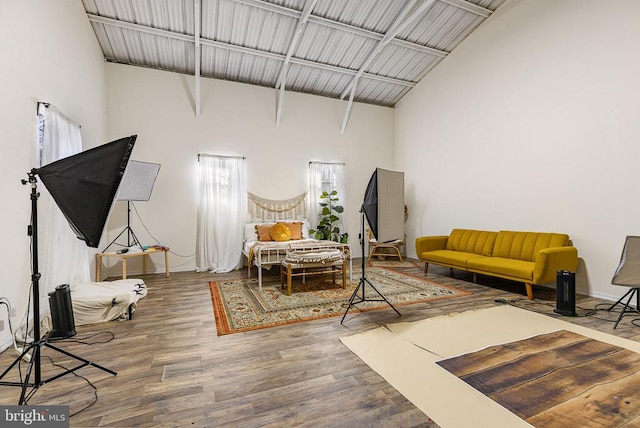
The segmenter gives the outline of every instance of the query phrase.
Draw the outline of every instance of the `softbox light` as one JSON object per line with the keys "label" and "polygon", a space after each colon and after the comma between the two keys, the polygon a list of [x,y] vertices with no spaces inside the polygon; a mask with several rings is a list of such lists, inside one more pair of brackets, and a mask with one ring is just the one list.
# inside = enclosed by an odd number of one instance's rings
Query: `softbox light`
{"label": "softbox light", "polygon": [[[364,302],[385,302],[400,316],[401,314],[367,278],[365,273],[366,267],[364,249],[365,216],[374,236],[379,243],[389,242],[404,238],[404,173],[376,168],[369,181],[365,193],[363,203],[360,211],[361,215],[361,221],[360,242],[362,254],[361,261],[361,278],[348,303],[347,308],[340,323],[343,323],[347,314],[352,307]],[[380,298],[368,298],[365,291],[367,284]]]}
{"label": "softbox light", "polygon": [[77,237],[85,242],[88,247],[98,247],[100,239],[136,140],[137,136],[133,135],[79,153],[59,160],[34,170],[51,195],[65,217]]}
{"label": "softbox light", "polygon": [[125,201],[148,201],[151,196],[154,184],[158,175],[161,164],[130,160],[127,166],[116,200]]}
{"label": "softbox light", "polygon": [[404,239],[404,204],[404,173],[380,168],[376,168],[370,179],[366,189],[363,204],[363,210],[372,233],[379,243],[389,242],[400,239]]}

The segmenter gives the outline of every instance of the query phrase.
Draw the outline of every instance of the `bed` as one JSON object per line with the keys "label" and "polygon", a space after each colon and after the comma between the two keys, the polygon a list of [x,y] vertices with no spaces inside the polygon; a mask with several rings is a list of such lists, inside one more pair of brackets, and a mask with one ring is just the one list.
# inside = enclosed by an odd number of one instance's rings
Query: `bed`
{"label": "bed", "polygon": [[[304,251],[322,249],[340,249],[349,261],[349,268],[351,276],[352,261],[350,255],[350,245],[331,241],[312,239],[309,234],[309,223],[306,218],[306,193],[287,200],[270,200],[248,193],[248,209],[250,220],[245,223],[244,232],[243,253],[247,260],[248,274],[250,278],[253,265],[257,268],[259,289],[262,290],[262,281],[263,269],[269,269],[274,265],[279,266],[284,259],[287,251]],[[282,240],[284,236],[280,236],[276,241],[273,237],[273,227],[284,223],[291,233],[290,239]]]}

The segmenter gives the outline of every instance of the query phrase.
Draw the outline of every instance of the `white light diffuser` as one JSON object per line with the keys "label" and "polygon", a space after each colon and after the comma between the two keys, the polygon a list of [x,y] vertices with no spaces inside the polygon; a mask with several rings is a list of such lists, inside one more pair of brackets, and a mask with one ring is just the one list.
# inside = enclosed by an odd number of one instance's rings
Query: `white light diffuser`
{"label": "white light diffuser", "polygon": [[125,171],[123,179],[119,189],[117,200],[126,201],[147,201],[150,199],[154,184],[160,169],[160,164],[130,160]]}

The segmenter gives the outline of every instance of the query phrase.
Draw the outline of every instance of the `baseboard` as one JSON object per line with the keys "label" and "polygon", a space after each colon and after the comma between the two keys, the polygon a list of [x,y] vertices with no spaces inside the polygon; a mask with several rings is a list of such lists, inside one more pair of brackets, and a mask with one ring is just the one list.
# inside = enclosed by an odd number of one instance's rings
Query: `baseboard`
{"label": "baseboard", "polygon": [[8,340],[7,338],[4,342],[0,343],[0,353],[4,352],[6,350],[13,345],[13,341],[10,337]]}
{"label": "baseboard", "polygon": [[[117,269],[113,276],[107,276],[103,275],[100,281],[105,281],[107,280],[112,281],[117,279],[121,279],[122,271]],[[192,272],[197,269],[194,267],[182,267],[178,268],[173,268],[170,270],[170,274],[176,272]],[[135,270],[131,271],[127,270],[127,277],[130,278],[138,277],[143,275],[142,270]],[[153,271],[148,271],[146,275],[155,274],[166,274],[166,271],[163,267]]]}
{"label": "baseboard", "polygon": [[580,294],[585,294],[589,296],[590,297],[598,298],[606,300],[613,302],[617,301],[620,297],[621,296],[617,296],[603,293],[591,292],[584,293],[583,291],[577,290],[576,291]]}

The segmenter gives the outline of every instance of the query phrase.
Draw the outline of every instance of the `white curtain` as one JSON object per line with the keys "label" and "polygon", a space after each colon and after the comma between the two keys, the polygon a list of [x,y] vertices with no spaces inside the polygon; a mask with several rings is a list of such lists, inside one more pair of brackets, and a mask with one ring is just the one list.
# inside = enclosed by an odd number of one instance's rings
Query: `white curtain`
{"label": "white curtain", "polygon": [[[89,254],[85,243],[77,238],[64,216],[42,183],[38,183],[38,190],[40,194],[38,201],[38,259],[41,276],[39,283],[40,305],[41,320],[49,312],[48,293],[54,290],[56,286],[63,284],[73,285],[79,282],[90,282]],[[39,147],[40,167],[60,159],[67,157],[82,151],[82,140],[79,126],[61,113],[52,105],[48,107],[41,103],[38,105],[39,137]]]}
{"label": "white curtain", "polygon": [[321,208],[319,204],[324,201],[320,197],[323,191],[332,192],[330,191],[337,190],[338,204],[344,207],[344,214],[338,215],[340,219],[335,225],[340,228],[341,234],[347,233],[346,214],[348,211],[346,197],[345,174],[345,166],[341,163],[332,163],[310,162],[309,167],[309,220],[311,228],[315,229],[320,221],[321,213]]}
{"label": "white curtain", "polygon": [[226,157],[201,154],[199,158],[199,192],[197,218],[197,248],[196,265],[198,271],[209,271],[217,273],[228,272],[242,267],[242,254],[245,199],[243,158],[237,157]]}

